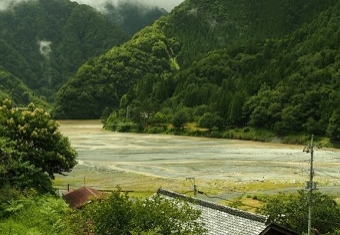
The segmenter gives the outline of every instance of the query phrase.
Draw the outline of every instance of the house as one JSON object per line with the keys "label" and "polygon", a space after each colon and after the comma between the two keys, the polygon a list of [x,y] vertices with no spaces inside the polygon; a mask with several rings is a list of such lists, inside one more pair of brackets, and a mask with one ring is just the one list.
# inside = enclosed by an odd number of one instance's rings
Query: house
{"label": "house", "polygon": [[94,189],[87,187],[83,187],[76,190],[69,191],[63,194],[62,198],[71,206],[69,207],[76,209],[82,207],[84,204],[89,203],[90,203],[93,198],[95,198],[97,199],[102,197],[102,193]]}
{"label": "house", "polygon": [[297,235],[299,234],[292,231],[279,226],[268,222],[268,218],[265,216],[252,213],[206,201],[200,199],[188,197],[184,195],[162,189],[158,189],[158,194],[167,198],[171,199],[173,198],[182,199],[192,204],[195,209],[202,211],[201,218],[202,216],[202,221],[205,225],[209,235]]}

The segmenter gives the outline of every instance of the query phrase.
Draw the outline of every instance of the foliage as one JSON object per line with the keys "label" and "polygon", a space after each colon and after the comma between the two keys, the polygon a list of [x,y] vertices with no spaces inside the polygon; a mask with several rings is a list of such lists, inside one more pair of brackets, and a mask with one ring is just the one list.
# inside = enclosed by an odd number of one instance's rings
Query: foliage
{"label": "foliage", "polygon": [[30,195],[34,192],[32,192],[28,190],[20,191],[15,188],[10,186],[11,185],[5,185],[0,187],[0,220],[7,219],[11,214],[14,210],[14,208],[7,210],[11,204],[10,203],[10,202],[19,201],[25,198],[26,195]]}
{"label": "foliage", "polygon": [[105,121],[104,119],[104,124],[103,128],[104,128],[107,130],[115,131],[120,132],[132,132],[137,129],[137,127],[135,123],[125,117],[120,116],[118,113],[113,112],[110,115]]}
{"label": "foliage", "polygon": [[50,178],[40,168],[35,166],[28,161],[23,160],[23,154],[20,153],[20,151],[16,150],[15,141],[9,141],[8,139],[0,138],[0,160],[1,164],[0,169],[0,189],[9,186],[21,189],[34,188],[41,192],[52,192],[52,186]]}
{"label": "foliage", "polygon": [[222,0],[215,0],[211,1],[203,0],[196,0],[194,1],[188,1],[172,12],[165,29],[168,35],[175,36],[180,39],[181,49],[177,58],[180,64],[186,67],[190,66],[195,60],[205,57],[205,54],[209,51],[226,47],[241,47],[245,44],[272,38],[279,38],[291,33],[304,23],[308,23],[317,15],[328,7],[336,2],[337,0],[325,1],[321,4],[316,0],[306,2],[302,0],[292,1],[276,1],[267,0],[254,3],[246,0],[237,1],[231,0],[226,1]]}
{"label": "foliage", "polygon": [[166,115],[163,113],[159,111],[160,112],[155,113],[152,118],[152,124],[156,125],[160,125],[165,124],[168,122],[167,119]]}
{"label": "foliage", "polygon": [[[160,77],[153,74],[162,74],[175,69],[171,65],[170,61],[172,56],[168,40],[162,31],[160,25],[156,24],[144,29],[135,35],[132,41],[126,43],[119,48],[113,48],[105,54],[87,63],[80,67],[76,75],[64,86],[59,90],[56,100],[56,105],[52,115],[56,118],[73,118],[88,119],[99,118],[106,107],[117,109],[119,108],[121,97],[141,78],[147,79],[136,85],[144,88],[141,95],[148,94],[146,89],[152,89],[149,85],[154,82]],[[150,104],[144,96],[140,103],[146,106]],[[141,107],[139,112],[134,113],[140,117],[140,112],[145,112],[144,107]],[[156,56],[161,53],[164,57]]]}
{"label": "foliage", "polygon": [[113,192],[108,198],[86,205],[85,208],[73,216],[73,224],[77,226],[74,230],[78,234],[87,234],[91,229],[96,234],[179,234],[183,235],[200,234],[204,234],[205,230],[199,220],[200,216],[200,212],[193,209],[185,201],[169,200],[159,195],[154,195],[153,197],[143,200],[131,200],[126,193]]}
{"label": "foliage", "polygon": [[70,145],[69,140],[60,133],[58,129],[58,125],[55,121],[51,119],[49,114],[41,108],[36,108],[32,103],[25,109],[16,108],[10,100],[6,99],[2,101],[0,109],[0,132],[3,139],[0,143],[2,148],[0,155],[2,163],[0,170],[2,180],[1,183],[15,185],[21,188],[30,187],[36,188],[40,191],[49,191],[51,188],[51,177],[53,180],[55,174],[60,174],[71,171],[75,164],[76,152]]}
{"label": "foliage", "polygon": [[335,109],[333,112],[331,117],[330,118],[327,128],[327,133],[331,140],[334,141],[340,141],[340,111],[339,109]]}
{"label": "foliage", "polygon": [[[294,1],[271,3],[264,1],[256,3],[252,12],[248,11],[247,3],[235,3],[231,1],[214,1],[214,5],[203,1],[186,2],[179,7],[167,17],[158,21],[168,38],[180,70],[163,77],[154,75],[142,77],[136,83],[124,96],[124,107],[130,106],[133,111],[147,107],[149,113],[156,113],[168,107],[172,116],[177,118],[179,107],[197,110],[201,107],[208,107],[205,112],[218,114],[223,120],[223,127],[232,128],[252,127],[272,131],[279,137],[298,134],[328,136],[335,142],[338,138],[337,104],[339,89],[338,75],[339,59],[337,55],[338,46],[335,42],[340,34],[335,26],[339,19],[335,16],[339,13],[338,1],[324,1],[321,7],[325,11],[319,11],[313,7],[312,2]],[[227,24],[242,8],[243,18],[237,21],[238,28],[231,30]],[[229,17],[214,18],[222,12]],[[267,22],[268,13],[273,18],[275,22]],[[190,29],[184,27],[184,23],[192,22]],[[225,29],[228,40],[220,35]],[[178,52],[174,49],[178,42],[181,46]],[[213,42],[217,37],[224,42]],[[243,39],[241,31],[249,38]],[[251,19],[254,25],[246,23]],[[160,100],[159,91],[164,95]],[[284,9],[283,14],[277,10]],[[261,31],[256,27],[261,25]],[[310,11],[301,10],[297,9],[309,9]],[[263,10],[267,14],[260,14]],[[168,86],[168,90],[162,89]],[[266,15],[266,19],[261,17]]]}
{"label": "foliage", "polygon": [[50,105],[43,99],[34,94],[34,92],[25,85],[19,78],[0,68],[0,89],[1,87],[0,96],[0,100],[3,100],[5,98],[11,98],[15,104],[16,103],[19,106],[25,106],[29,104],[30,102],[34,102],[40,106],[47,108],[49,108]]}
{"label": "foliage", "polygon": [[[92,8],[88,6],[79,4],[66,0],[57,1],[53,0],[39,0],[37,1],[21,1],[0,12],[0,28],[2,29],[0,45],[0,54],[5,55],[0,58],[0,66],[18,78],[37,94],[44,96],[48,102],[53,102],[54,93],[70,78],[71,74],[75,73],[78,67],[91,57],[97,56],[114,46],[120,44],[128,39],[127,35],[105,16]],[[13,99],[18,99],[18,97],[9,97]]]}
{"label": "foliage", "polygon": [[186,111],[182,110],[181,110],[176,113],[175,114],[172,120],[172,124],[174,128],[179,129],[183,129],[185,124],[189,121],[188,115]]}
{"label": "foliage", "polygon": [[224,125],[223,120],[219,115],[210,113],[204,113],[202,117],[199,119],[198,126],[201,127],[207,128],[210,130],[214,129],[212,128],[218,128],[220,131]]}
{"label": "foliage", "polygon": [[47,234],[55,235],[70,234],[67,222],[65,219],[70,212],[68,205],[60,198],[48,195],[42,196],[31,194],[26,197],[22,196],[19,198],[12,198],[8,200],[4,200],[0,197],[0,204],[7,216],[5,218],[1,216],[0,225],[0,234],[10,234],[25,235],[29,234],[34,235]]}
{"label": "foliage", "polygon": [[[275,196],[268,196],[264,201],[264,206],[258,211],[269,216],[270,220],[284,227],[289,228],[301,234],[307,230],[308,206],[309,199],[308,198],[308,192],[300,190],[297,194],[291,194],[281,193]],[[313,192],[313,214],[312,227],[318,230],[321,234],[332,233],[334,230],[339,229],[338,220],[340,213],[340,208],[331,196],[317,192]]]}
{"label": "foliage", "polygon": [[132,36],[139,31],[145,27],[150,25],[161,16],[166,14],[166,11],[157,7],[147,6],[142,4],[138,2],[120,1],[117,3],[113,4],[107,1],[104,6],[105,9],[104,14],[110,19],[117,25],[131,36]]}

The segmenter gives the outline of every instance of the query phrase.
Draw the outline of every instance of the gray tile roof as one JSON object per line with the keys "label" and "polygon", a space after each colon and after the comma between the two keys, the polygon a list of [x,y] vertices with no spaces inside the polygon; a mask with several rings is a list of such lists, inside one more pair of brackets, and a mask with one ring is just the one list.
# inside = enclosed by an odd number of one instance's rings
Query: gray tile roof
{"label": "gray tile roof", "polygon": [[173,192],[162,189],[158,189],[158,193],[167,197],[174,198],[180,198],[186,200],[192,204],[194,208],[202,211],[202,222],[204,222],[209,235],[258,235],[265,230],[268,226],[267,217],[248,212],[225,206],[199,199],[187,197],[187,196]]}

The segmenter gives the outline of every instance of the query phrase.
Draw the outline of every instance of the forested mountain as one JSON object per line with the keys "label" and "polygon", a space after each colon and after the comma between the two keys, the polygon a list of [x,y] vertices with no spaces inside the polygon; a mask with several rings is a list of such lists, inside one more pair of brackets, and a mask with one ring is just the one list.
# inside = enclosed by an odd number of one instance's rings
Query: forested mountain
{"label": "forested mountain", "polygon": [[[39,0],[35,1],[25,1],[13,5],[7,9],[0,12],[0,68],[3,72],[0,79],[4,81],[1,85],[13,83],[9,77],[19,80],[26,86],[24,91],[8,87],[3,87],[1,96],[10,97],[21,104],[28,104],[19,102],[33,101],[29,97],[39,97],[49,103],[53,102],[55,93],[77,70],[86,61],[105,52],[114,46],[119,45],[128,40],[134,32],[151,23],[162,14],[166,13],[158,8],[149,8],[141,6],[134,7],[133,3],[114,8],[107,7],[104,14],[89,6],[76,3],[69,0]],[[129,15],[132,11],[135,16],[135,21],[129,21]],[[125,20],[117,22],[112,18],[116,15]]]}
{"label": "forested mountain", "polygon": [[251,126],[271,129],[280,134],[300,132],[328,135],[333,138],[339,138],[338,126],[340,110],[337,106],[339,93],[339,43],[339,23],[340,0],[315,1],[295,0],[278,1],[270,0],[255,1],[235,0],[187,0],[168,15],[157,20],[153,25],[142,30],[128,42],[83,65],[75,76],[59,91],[54,116],[60,118],[97,118],[113,109],[117,117],[129,117],[137,123],[154,122],[153,118],[162,116],[163,122],[168,121],[184,110],[188,119],[198,121],[206,114],[212,114],[223,120],[223,127],[234,127]]}
{"label": "forested mountain", "polygon": [[48,103],[42,99],[41,99],[34,95],[34,93],[18,78],[8,72],[4,70],[0,69],[0,98],[1,100],[5,98],[11,97],[11,98],[15,104],[19,104],[19,105],[28,103],[33,102],[37,105],[43,107],[49,107]]}
{"label": "forested mountain", "polygon": [[141,3],[130,1],[119,1],[116,5],[109,2],[107,2],[104,6],[103,14],[105,15],[131,36],[132,36],[137,32],[143,28],[150,25],[157,19],[161,16],[168,13],[163,9],[161,9],[155,6],[155,7],[144,5]]}

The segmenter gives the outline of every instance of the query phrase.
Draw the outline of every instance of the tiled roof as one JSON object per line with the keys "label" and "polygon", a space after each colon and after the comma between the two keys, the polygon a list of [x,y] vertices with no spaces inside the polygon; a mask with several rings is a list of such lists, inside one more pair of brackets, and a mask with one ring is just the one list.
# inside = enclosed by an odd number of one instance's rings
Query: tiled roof
{"label": "tiled roof", "polygon": [[83,187],[76,190],[70,191],[63,194],[63,199],[73,208],[78,208],[85,204],[90,202],[91,200],[91,198],[99,198],[101,197],[101,193],[98,191],[94,189],[87,187]]}
{"label": "tiled roof", "polygon": [[[270,230],[271,224],[268,224],[267,217],[260,215],[240,210],[199,199],[188,197],[184,195],[162,189],[158,189],[158,193],[170,198],[177,198],[185,200],[192,204],[194,208],[202,211],[201,218],[202,216],[202,222],[205,223],[205,226],[208,231],[207,235],[254,235],[267,234],[264,231]],[[287,231],[287,233],[273,233],[276,234],[297,234],[290,231],[282,228],[282,230]]]}

